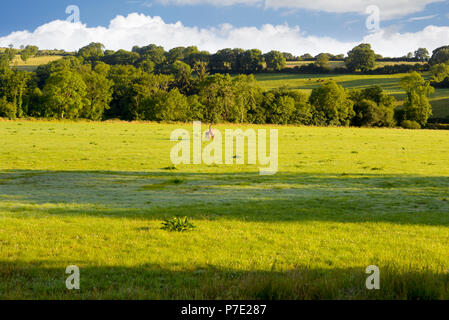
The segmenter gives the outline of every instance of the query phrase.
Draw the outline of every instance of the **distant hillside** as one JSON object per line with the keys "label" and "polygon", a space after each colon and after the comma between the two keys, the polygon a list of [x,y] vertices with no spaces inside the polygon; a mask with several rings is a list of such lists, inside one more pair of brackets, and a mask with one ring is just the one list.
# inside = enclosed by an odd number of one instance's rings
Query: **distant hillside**
{"label": "distant hillside", "polygon": [[15,67],[20,70],[25,71],[32,71],[36,70],[38,66],[47,64],[54,61],[58,60],[62,58],[62,56],[38,56],[30,58],[25,62],[21,59],[20,55],[17,55],[11,63],[10,65],[11,67]]}

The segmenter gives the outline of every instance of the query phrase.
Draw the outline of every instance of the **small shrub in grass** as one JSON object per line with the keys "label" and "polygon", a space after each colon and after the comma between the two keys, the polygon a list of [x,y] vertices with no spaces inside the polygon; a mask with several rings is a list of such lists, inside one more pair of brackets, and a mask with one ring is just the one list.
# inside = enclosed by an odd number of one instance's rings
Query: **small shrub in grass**
{"label": "small shrub in grass", "polygon": [[161,169],[164,170],[168,170],[172,171],[177,170],[176,166],[169,166]]}
{"label": "small shrub in grass", "polygon": [[187,217],[173,217],[175,218],[168,219],[163,222],[163,225],[161,229],[164,230],[171,232],[186,232],[195,229],[195,226],[191,223]]}
{"label": "small shrub in grass", "polygon": [[421,129],[421,125],[415,121],[406,120],[401,123],[401,126],[406,129]]}

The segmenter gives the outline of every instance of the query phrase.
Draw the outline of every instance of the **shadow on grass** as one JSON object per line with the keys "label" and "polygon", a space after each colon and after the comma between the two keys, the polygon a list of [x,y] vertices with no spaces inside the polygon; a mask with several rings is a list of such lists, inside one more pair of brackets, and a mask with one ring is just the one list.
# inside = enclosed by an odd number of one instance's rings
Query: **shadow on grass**
{"label": "shadow on grass", "polygon": [[0,299],[171,299],[181,300],[190,299],[211,300],[220,299],[277,300],[362,299],[404,299],[425,300],[449,298],[449,275],[443,272],[437,273],[426,270],[408,270],[385,266],[380,266],[381,290],[367,290],[366,283],[368,275],[364,273],[366,267],[346,269],[311,269],[302,267],[284,272],[273,271],[243,271],[210,267],[197,267],[192,270],[176,270],[162,269],[155,265],[143,265],[135,267],[96,267],[79,265],[81,291],[68,291],[65,286],[66,275],[65,270],[66,266],[56,267],[43,267],[51,262],[10,263],[2,261],[0,265]]}
{"label": "shadow on grass", "polygon": [[173,171],[165,172],[68,171],[41,171],[11,170],[0,172],[0,211],[13,213],[20,219],[20,213],[29,213],[47,215],[86,215],[157,220],[176,215],[186,215],[194,219],[221,219],[268,222],[281,221],[328,221],[361,223],[366,222],[388,222],[400,224],[449,225],[449,177],[429,177],[406,175],[358,174],[306,174],[280,173],[274,176],[260,176],[256,173],[186,173]]}

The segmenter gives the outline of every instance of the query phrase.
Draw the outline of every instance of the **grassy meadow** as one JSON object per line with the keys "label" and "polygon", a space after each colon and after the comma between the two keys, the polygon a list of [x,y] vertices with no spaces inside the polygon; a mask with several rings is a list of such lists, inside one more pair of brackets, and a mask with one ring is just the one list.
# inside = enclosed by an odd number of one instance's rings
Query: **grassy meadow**
{"label": "grassy meadow", "polygon": [[[449,299],[449,131],[252,126],[261,129],[279,128],[279,173],[273,176],[260,176],[256,165],[183,165],[173,168],[168,154],[176,143],[170,141],[170,133],[177,128],[192,130],[190,125],[112,122],[0,121],[0,299],[7,299],[380,299]],[[162,221],[173,216],[188,216],[196,226],[195,230],[185,233],[172,233],[161,230]],[[65,268],[75,264],[81,268],[81,291],[70,291],[65,288]],[[381,271],[381,291],[367,291],[365,269],[370,265],[378,265]],[[217,129],[238,128],[234,125],[219,125]]]}

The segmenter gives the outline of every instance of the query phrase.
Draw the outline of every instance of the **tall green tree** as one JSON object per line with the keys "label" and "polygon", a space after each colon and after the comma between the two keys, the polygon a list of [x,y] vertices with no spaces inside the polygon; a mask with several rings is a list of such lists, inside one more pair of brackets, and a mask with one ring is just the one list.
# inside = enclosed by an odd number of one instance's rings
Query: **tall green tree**
{"label": "tall green tree", "polygon": [[234,50],[228,48],[228,49],[219,50],[216,54],[212,55],[210,62],[210,67],[212,71],[219,72],[228,73],[233,71],[237,69],[237,64],[238,56]]}
{"label": "tall green tree", "polygon": [[309,100],[314,110],[314,121],[320,125],[325,125],[348,126],[355,114],[353,108],[353,103],[350,99],[347,91],[333,80],[329,80],[320,87],[313,90]]}
{"label": "tall green tree", "polygon": [[186,96],[185,96],[176,88],[170,91],[161,91],[157,92],[154,96],[148,98],[142,103],[146,104],[145,111],[145,120],[160,121],[187,121],[189,116],[188,114],[189,110],[189,102]]}
{"label": "tall green tree", "polygon": [[77,56],[81,57],[86,60],[91,61],[97,61],[101,59],[104,55],[104,50],[105,46],[103,44],[99,43],[90,43],[90,44],[82,48],[78,51]]}
{"label": "tall green tree", "polygon": [[291,97],[280,90],[274,90],[266,93],[264,101],[264,107],[267,113],[267,121],[272,124],[289,124],[295,111],[295,100]]}
{"label": "tall green tree", "polygon": [[174,79],[172,75],[156,75],[147,73],[130,65],[124,66],[119,65],[111,67],[109,77],[113,82],[113,98],[111,102],[111,109],[107,113],[107,117],[115,116],[125,120],[144,120],[148,105],[146,101],[160,91],[168,91]]}
{"label": "tall green tree", "polygon": [[360,71],[364,72],[373,69],[375,66],[376,57],[375,53],[371,48],[371,44],[360,44],[351,50],[348,54],[348,56],[345,61],[346,67],[351,71]]}
{"label": "tall green tree", "polygon": [[22,117],[25,113],[23,108],[23,104],[27,91],[27,90],[32,78],[32,74],[28,72],[25,72],[17,70],[12,70],[8,68],[0,72],[0,97],[5,97],[6,100],[14,106],[14,110],[16,110],[16,117]]}
{"label": "tall green tree", "polygon": [[270,52],[265,54],[264,57],[267,67],[268,70],[275,71],[280,71],[285,68],[286,64],[286,60],[284,56],[281,52],[277,51],[272,51]]}
{"label": "tall green tree", "polygon": [[53,73],[47,80],[44,88],[44,92],[48,109],[46,115],[47,116],[63,119],[74,119],[79,118],[84,107],[88,102],[86,98],[87,91],[87,87],[82,77],[79,73],[68,70]]}
{"label": "tall green tree", "polygon": [[185,53],[186,49],[185,47],[177,47],[170,50],[166,53],[166,57],[167,63],[172,64],[177,61],[183,61],[185,57]]}
{"label": "tall green tree", "polygon": [[354,109],[355,115],[352,121],[352,126],[367,127],[392,127],[396,125],[395,119],[394,119],[396,104],[396,99],[392,96],[385,94],[380,86],[374,86],[361,90],[355,90],[350,93],[350,97],[354,104]]}
{"label": "tall green tree", "polygon": [[415,121],[422,126],[426,125],[429,118],[432,114],[432,107],[429,101],[428,97],[434,92],[434,88],[430,84],[430,82],[425,80],[418,72],[414,72],[409,75],[403,78],[400,83],[402,87],[405,91],[407,95],[404,105],[405,116],[405,120]]}
{"label": "tall green tree", "polygon": [[106,64],[99,62],[93,70],[89,65],[85,67],[81,74],[86,85],[86,102],[80,112],[80,117],[82,118],[94,120],[102,120],[104,115],[105,111],[109,109],[109,105],[112,99],[112,88],[113,82],[107,78],[110,67]]}
{"label": "tall green tree", "polygon": [[238,123],[254,122],[257,119],[249,115],[259,112],[258,108],[261,104],[263,100],[263,91],[253,75],[240,75],[233,78],[232,83],[233,89],[234,103],[233,103],[228,121]]}
{"label": "tall green tree", "polygon": [[[102,60],[104,62],[110,65],[135,65],[139,60],[141,58],[139,54],[135,52],[132,52],[124,50],[118,50],[117,52],[110,54],[104,56]],[[145,59],[140,60],[145,62]]]}
{"label": "tall green tree", "polygon": [[429,64],[431,65],[434,65],[442,63],[448,63],[449,61],[449,46],[443,46],[434,50],[431,59],[429,60]]}
{"label": "tall green tree", "polygon": [[11,47],[10,48],[6,48],[3,54],[5,54],[9,61],[10,62],[12,62],[16,56],[18,52],[18,50]]}
{"label": "tall green tree", "polygon": [[230,75],[215,74],[215,75],[209,77],[200,84],[200,90],[199,94],[201,103],[205,108],[205,120],[214,123],[218,123],[224,121],[228,121],[232,116],[232,112],[234,108],[235,101],[234,97],[233,82]]}
{"label": "tall green tree", "polygon": [[12,119],[16,119],[17,109],[15,105],[13,103],[9,102],[5,96],[4,96],[0,98],[0,117],[5,118]]}
{"label": "tall green tree", "polygon": [[329,61],[330,61],[329,55],[324,53],[322,53],[318,55],[316,59],[315,64],[317,67],[325,69],[329,69],[330,67]]}
{"label": "tall green tree", "polygon": [[189,65],[181,61],[175,61],[171,66],[171,73],[174,75],[177,86],[184,92],[190,85],[193,71]]}
{"label": "tall green tree", "polygon": [[239,55],[239,64],[240,72],[243,73],[249,74],[251,73],[255,73],[262,70],[263,68],[264,59],[263,55],[261,51],[257,49],[251,49],[253,50],[248,50],[243,53],[244,54]]}
{"label": "tall green tree", "polygon": [[294,99],[295,103],[295,110],[292,115],[289,123],[296,124],[307,125],[311,125],[313,117],[312,108],[309,102],[309,96],[305,92],[289,90],[285,93],[289,96]]}
{"label": "tall green tree", "polygon": [[137,46],[132,49],[133,52],[138,53],[141,57],[143,59],[148,59],[150,60],[157,66],[163,65],[166,61],[167,59],[165,50],[163,47],[155,45],[156,44],[150,44],[150,45],[142,47],[137,47]]}
{"label": "tall green tree", "polygon": [[36,56],[39,50],[37,46],[33,46],[27,45],[20,53],[21,58],[25,63],[30,58]]}
{"label": "tall green tree", "polygon": [[414,57],[419,60],[423,62],[428,61],[430,58],[429,51],[425,48],[418,48],[414,53]]}
{"label": "tall green tree", "polygon": [[38,79],[38,86],[41,90],[43,88],[47,80],[51,74],[67,70],[77,72],[82,67],[83,63],[83,59],[79,57],[65,57],[65,58],[54,61],[47,64],[39,66],[36,71],[36,75]]}
{"label": "tall green tree", "polygon": [[448,77],[449,77],[449,64],[443,63],[439,63],[441,64],[436,64],[432,66],[431,66],[430,70],[432,78],[432,81],[439,82],[437,83],[441,82]]}

